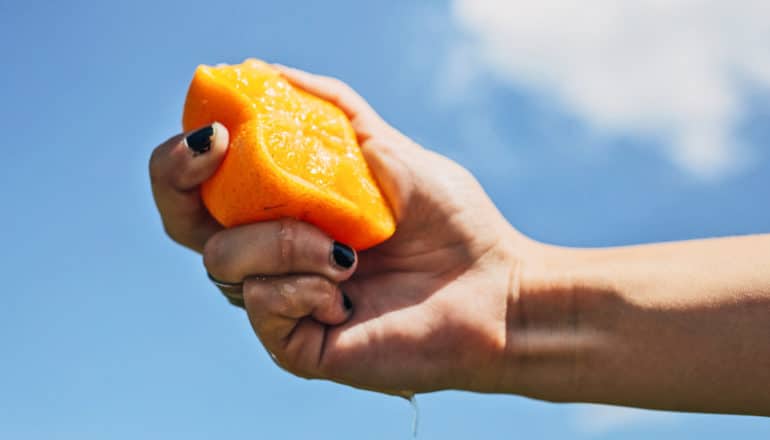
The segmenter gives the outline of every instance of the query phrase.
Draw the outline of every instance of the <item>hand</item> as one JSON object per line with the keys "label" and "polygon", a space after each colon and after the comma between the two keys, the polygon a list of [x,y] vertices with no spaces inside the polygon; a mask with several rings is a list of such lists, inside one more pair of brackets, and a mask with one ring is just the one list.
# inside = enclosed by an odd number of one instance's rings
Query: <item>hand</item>
{"label": "hand", "polygon": [[396,234],[384,243],[357,255],[342,244],[336,244],[316,227],[291,220],[258,223],[224,230],[208,215],[199,198],[198,185],[213,173],[226,151],[227,133],[222,125],[216,125],[209,152],[194,157],[180,134],[156,149],[150,165],[155,197],[168,234],[179,243],[203,253],[208,272],[218,279],[235,282],[243,280],[245,307],[256,334],[279,365],[298,376],[324,379],[394,394],[451,389],[498,391],[506,371],[511,303],[517,295],[520,258],[536,246],[508,224],[470,173],[447,158],[422,148],[385,123],[361,97],[340,81],[278,66],[294,85],[337,104],[350,117],[367,161],[393,209],[397,222]]}

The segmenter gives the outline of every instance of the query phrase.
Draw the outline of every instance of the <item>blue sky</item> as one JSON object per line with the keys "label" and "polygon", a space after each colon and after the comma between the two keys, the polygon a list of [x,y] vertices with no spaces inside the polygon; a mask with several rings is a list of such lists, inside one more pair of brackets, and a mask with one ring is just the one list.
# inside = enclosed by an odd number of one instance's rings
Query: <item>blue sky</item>
{"label": "blue sky", "polygon": [[[207,282],[199,257],[171,243],[164,235],[149,192],[146,162],[153,147],[179,130],[183,95],[197,63],[237,62],[252,56],[341,77],[356,87],[389,122],[424,144],[470,167],[512,223],[534,238],[563,245],[601,246],[769,231],[770,162],[765,145],[770,141],[770,96],[760,80],[736,87],[712,82],[714,96],[727,96],[740,103],[740,110],[726,115],[718,105],[708,114],[685,108],[678,113],[656,108],[661,102],[627,104],[617,110],[625,119],[609,120],[595,97],[568,89],[569,72],[557,70],[563,54],[553,53],[536,64],[500,63],[519,55],[488,42],[489,32],[509,27],[483,21],[489,15],[442,3],[333,1],[317,2],[198,1],[54,2],[0,0],[0,47],[5,61],[0,72],[0,111],[5,157],[0,166],[1,230],[5,231],[0,261],[4,288],[0,305],[0,439],[277,438],[409,439],[412,414],[406,401],[322,382],[297,379],[277,369],[259,346],[242,312],[229,306]],[[506,438],[768,438],[770,422],[762,418],[641,412],[580,405],[552,405],[517,397],[447,392],[418,396],[422,413],[420,439]],[[689,145],[676,136],[688,132],[670,121],[726,123],[732,120],[719,145],[684,159],[677,152]],[[698,154],[718,153],[716,165],[697,166]],[[748,160],[730,160],[742,151],[729,145],[738,142],[744,145]],[[608,90],[624,90],[622,81],[607,77]],[[576,72],[602,72],[601,67],[576,64]],[[653,94],[659,89],[639,82],[630,84]],[[537,79],[543,72],[556,72],[548,82]]]}

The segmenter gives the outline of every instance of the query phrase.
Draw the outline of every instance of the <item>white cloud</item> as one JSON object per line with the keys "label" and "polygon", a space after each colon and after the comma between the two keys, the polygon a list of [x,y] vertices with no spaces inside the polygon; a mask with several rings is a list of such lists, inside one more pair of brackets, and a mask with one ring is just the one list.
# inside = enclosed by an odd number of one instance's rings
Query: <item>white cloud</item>
{"label": "white cloud", "polygon": [[574,410],[572,420],[575,429],[581,433],[590,436],[600,436],[607,433],[645,425],[659,425],[673,422],[677,416],[673,413],[637,409],[633,408],[599,405],[580,405]]}
{"label": "white cloud", "polygon": [[556,100],[595,129],[606,133],[643,136],[658,140],[671,160],[693,174],[704,178],[719,177],[745,163],[749,153],[736,134],[736,125],[744,115],[747,104],[743,97],[748,87],[770,87],[770,2],[763,0],[642,0],[632,2],[611,0],[454,0],[451,15],[464,34],[451,48],[442,77],[441,89],[444,96],[463,99],[479,88],[479,73],[490,73],[515,86],[531,88]]}

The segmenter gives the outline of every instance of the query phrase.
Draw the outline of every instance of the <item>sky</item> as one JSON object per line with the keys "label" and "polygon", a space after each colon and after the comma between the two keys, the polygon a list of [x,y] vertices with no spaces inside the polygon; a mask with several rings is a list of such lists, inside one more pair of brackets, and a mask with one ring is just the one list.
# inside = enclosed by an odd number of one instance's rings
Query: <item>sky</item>
{"label": "sky", "polygon": [[[475,174],[512,224],[535,239],[570,246],[609,246],[704,237],[769,232],[770,63],[768,5],[766,1],[648,0],[637,2],[460,0],[449,2],[372,2],[327,0],[323,2],[198,1],[58,2],[0,0],[0,126],[4,139],[0,169],[0,230],[5,231],[0,259],[0,439],[153,439],[266,438],[405,439],[411,436],[412,410],[406,401],[325,382],[298,379],[276,368],[255,339],[243,312],[230,306],[207,281],[200,257],[172,243],[164,234],[150,194],[146,165],[153,147],[180,130],[181,109],[188,83],[197,64],[235,63],[251,56],[340,77],[356,88],[388,121],[419,142],[462,163]],[[417,396],[421,412],[419,438],[674,439],[769,438],[770,420],[754,417],[668,413],[590,405],[556,405],[518,397],[442,392]]]}

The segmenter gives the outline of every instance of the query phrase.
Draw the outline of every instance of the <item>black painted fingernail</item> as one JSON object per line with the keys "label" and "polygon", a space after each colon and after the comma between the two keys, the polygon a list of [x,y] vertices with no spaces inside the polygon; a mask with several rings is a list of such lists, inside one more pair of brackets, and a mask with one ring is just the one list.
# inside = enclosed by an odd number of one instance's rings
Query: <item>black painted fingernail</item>
{"label": "black painted fingernail", "polygon": [[344,269],[348,269],[354,265],[355,261],[355,253],[352,248],[344,244],[334,241],[333,245],[332,254],[332,258],[334,263],[338,266]]}
{"label": "black painted fingernail", "polygon": [[187,146],[195,155],[199,155],[205,153],[210,150],[212,140],[214,133],[214,129],[213,124],[198,130],[188,135],[185,141]]}
{"label": "black painted fingernail", "polygon": [[348,311],[352,310],[353,305],[349,297],[343,292],[341,292],[343,300],[343,305],[346,311]]}

